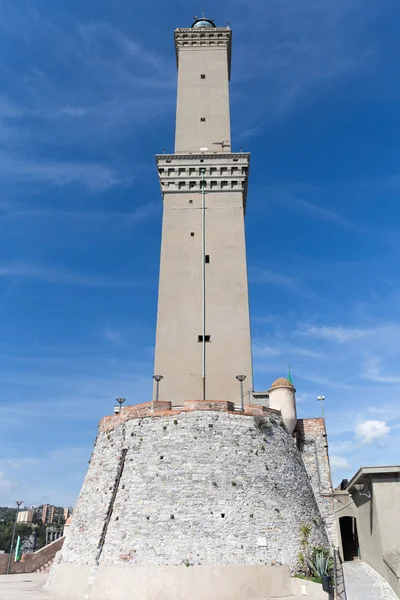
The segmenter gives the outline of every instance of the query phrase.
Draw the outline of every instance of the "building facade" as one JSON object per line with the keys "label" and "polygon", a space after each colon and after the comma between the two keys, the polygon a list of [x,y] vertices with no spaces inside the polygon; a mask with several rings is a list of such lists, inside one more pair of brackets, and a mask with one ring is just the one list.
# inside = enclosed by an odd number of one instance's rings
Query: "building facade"
{"label": "building facade", "polygon": [[64,522],[66,522],[69,517],[72,516],[73,512],[73,509],[70,507],[65,507],[63,513]]}
{"label": "building facade", "polygon": [[46,504],[47,505],[44,505],[42,510],[41,519],[43,524],[52,524],[54,520],[55,508],[54,506]]}
{"label": "building facade", "polygon": [[354,475],[350,481],[345,480],[339,488],[334,491],[336,523],[339,534],[339,544],[342,560],[349,561],[361,559],[367,563],[389,582],[396,594],[400,597],[400,466],[390,466],[386,467],[363,467]]}
{"label": "building facade", "polygon": [[17,518],[17,522],[22,523],[27,523],[29,524],[33,522],[34,512],[33,510],[25,510],[23,511],[19,511],[18,514]]}
{"label": "building facade", "polygon": [[199,19],[191,28],[175,30],[175,44],[178,69],[178,89],[176,123],[175,153],[156,156],[163,201],[163,221],[154,373],[163,377],[159,387],[159,399],[172,402],[172,406],[182,406],[186,399],[232,400],[239,397],[238,375],[245,376],[244,393],[246,401],[252,398],[252,363],[244,222],[250,154],[232,152],[231,145],[229,91],[232,33],[229,27],[217,28],[211,20]]}

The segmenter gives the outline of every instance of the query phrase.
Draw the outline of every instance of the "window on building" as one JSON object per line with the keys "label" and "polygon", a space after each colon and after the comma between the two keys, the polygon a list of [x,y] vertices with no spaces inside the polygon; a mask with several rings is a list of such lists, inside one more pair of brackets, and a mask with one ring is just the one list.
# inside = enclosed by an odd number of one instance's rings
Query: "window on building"
{"label": "window on building", "polygon": [[205,263],[208,264],[210,263],[210,257],[209,255],[205,255]]}
{"label": "window on building", "polygon": [[[209,343],[211,339],[211,336],[209,335],[205,335],[205,339],[204,340],[207,344],[208,341]],[[198,335],[198,342],[203,342],[203,336],[204,335]]]}
{"label": "window on building", "polygon": [[192,204],[193,202],[193,201],[191,198],[189,201],[189,204]]}
{"label": "window on building", "polygon": [[200,121],[201,119],[201,122],[205,122],[206,120],[206,118],[205,117],[201,117]]}
{"label": "window on building", "polygon": [[201,74],[201,79],[205,79],[206,77],[206,75],[205,74]]}
{"label": "window on building", "polygon": [[193,233],[192,231],[190,235],[192,236],[190,237],[192,237],[196,236],[195,235],[194,231]]}

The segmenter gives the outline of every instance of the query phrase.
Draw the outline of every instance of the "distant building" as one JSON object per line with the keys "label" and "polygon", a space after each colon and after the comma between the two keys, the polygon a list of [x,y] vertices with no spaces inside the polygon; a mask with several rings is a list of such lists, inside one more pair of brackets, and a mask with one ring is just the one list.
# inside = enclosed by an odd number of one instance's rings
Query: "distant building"
{"label": "distant building", "polygon": [[43,506],[41,519],[43,524],[52,524],[54,520],[54,516],[55,508],[54,506],[48,505],[47,504]]}
{"label": "distant building", "polygon": [[73,509],[70,507],[65,507],[63,513],[64,521],[66,522],[69,517],[72,516],[73,512]]}
{"label": "distant building", "polygon": [[31,523],[33,522],[34,512],[33,510],[27,510],[23,511],[19,511],[17,518],[17,522],[22,523]]}

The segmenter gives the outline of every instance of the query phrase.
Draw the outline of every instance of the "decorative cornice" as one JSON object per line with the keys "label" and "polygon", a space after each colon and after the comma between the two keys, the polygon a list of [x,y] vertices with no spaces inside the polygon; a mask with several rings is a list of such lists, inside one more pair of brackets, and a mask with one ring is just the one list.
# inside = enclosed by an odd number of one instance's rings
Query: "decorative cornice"
{"label": "decorative cornice", "polygon": [[161,189],[163,197],[167,194],[192,193],[201,192],[202,188],[203,170],[205,171],[204,176],[206,193],[235,192],[241,192],[243,197],[243,207],[246,208],[250,155],[249,153],[221,153],[219,154],[176,154],[170,155],[162,154],[156,155],[156,159]]}
{"label": "decorative cornice", "polygon": [[243,160],[249,162],[250,158],[250,153],[246,152],[234,153],[202,153],[194,154],[196,153],[176,154],[155,154],[157,163],[166,161],[166,163],[171,162],[175,160],[191,160],[201,162],[210,163],[214,160],[227,160],[231,159],[234,161],[242,159]]}
{"label": "decorative cornice", "polygon": [[227,28],[200,28],[196,29],[188,28],[182,28],[176,29],[174,33],[177,65],[179,69],[179,53],[181,49],[188,48],[194,48],[207,47],[211,48],[224,46],[227,48],[228,70],[228,75],[230,80],[231,68],[232,31],[228,26]]}

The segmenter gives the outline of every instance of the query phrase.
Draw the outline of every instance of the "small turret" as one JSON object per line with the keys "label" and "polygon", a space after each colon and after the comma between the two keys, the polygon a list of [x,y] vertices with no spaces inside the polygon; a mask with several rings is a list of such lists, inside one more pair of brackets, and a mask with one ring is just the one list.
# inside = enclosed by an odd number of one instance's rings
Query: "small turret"
{"label": "small turret", "polygon": [[278,378],[272,385],[268,391],[269,397],[269,407],[280,411],[285,425],[290,434],[294,431],[297,421],[295,393],[296,391],[292,382],[285,378]]}

